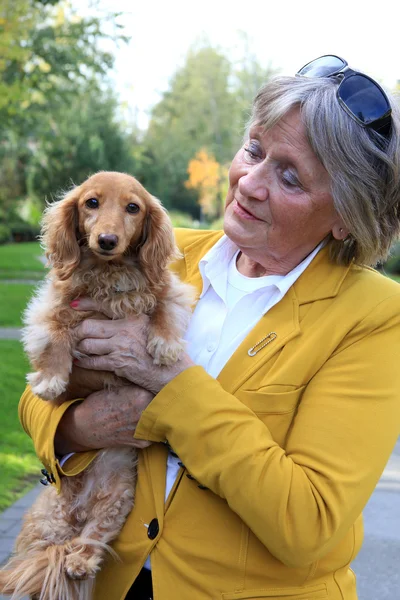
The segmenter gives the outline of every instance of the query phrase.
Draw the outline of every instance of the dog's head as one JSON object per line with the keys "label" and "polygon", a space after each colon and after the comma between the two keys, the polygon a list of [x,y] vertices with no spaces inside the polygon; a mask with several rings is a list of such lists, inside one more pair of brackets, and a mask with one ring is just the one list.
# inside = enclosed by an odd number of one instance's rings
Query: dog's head
{"label": "dog's head", "polygon": [[48,259],[60,279],[68,279],[81,260],[81,247],[88,247],[97,260],[122,262],[127,255],[135,254],[149,278],[157,282],[168,262],[173,259],[176,251],[171,223],[160,202],[150,194],[145,189],[136,179],[127,174],[114,172],[99,172],[69,192],[60,200],[47,208],[44,215],[42,237]]}

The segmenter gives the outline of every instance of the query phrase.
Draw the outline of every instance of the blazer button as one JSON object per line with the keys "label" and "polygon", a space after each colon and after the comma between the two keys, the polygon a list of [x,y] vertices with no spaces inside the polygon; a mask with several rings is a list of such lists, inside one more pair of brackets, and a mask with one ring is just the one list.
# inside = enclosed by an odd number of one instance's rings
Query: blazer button
{"label": "blazer button", "polygon": [[147,533],[148,537],[152,540],[156,538],[159,532],[159,523],[157,518],[155,518],[150,522]]}

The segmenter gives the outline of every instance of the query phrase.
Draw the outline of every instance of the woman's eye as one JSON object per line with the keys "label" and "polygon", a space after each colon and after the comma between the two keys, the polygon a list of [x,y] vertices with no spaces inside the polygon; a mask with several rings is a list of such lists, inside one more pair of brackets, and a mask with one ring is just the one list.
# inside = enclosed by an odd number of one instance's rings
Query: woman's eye
{"label": "woman's eye", "polygon": [[95,198],[89,198],[85,203],[87,207],[91,209],[95,209],[99,207],[99,201]]}
{"label": "woman's eye", "polygon": [[301,187],[299,180],[297,178],[292,172],[285,170],[282,174],[282,181],[284,185],[290,188],[297,187]]}
{"label": "woman's eye", "polygon": [[245,146],[244,147],[244,151],[248,154],[250,158],[254,159],[262,157],[261,156],[261,151],[259,145],[251,141]]}
{"label": "woman's eye", "polygon": [[140,208],[137,204],[133,203],[129,203],[126,208],[127,212],[131,214],[135,214],[135,213],[139,212]]}

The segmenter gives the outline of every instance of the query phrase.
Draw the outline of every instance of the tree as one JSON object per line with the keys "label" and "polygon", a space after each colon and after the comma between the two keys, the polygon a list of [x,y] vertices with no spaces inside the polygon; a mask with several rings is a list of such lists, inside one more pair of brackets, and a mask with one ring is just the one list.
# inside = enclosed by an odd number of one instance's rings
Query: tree
{"label": "tree", "polygon": [[[0,11],[0,121],[2,129],[9,127],[15,128],[27,123],[33,123],[44,107],[48,108],[53,102],[64,102],[80,88],[87,80],[99,75],[104,76],[113,65],[113,56],[99,46],[99,41],[110,36],[103,32],[100,20],[95,17],[81,18],[72,11],[65,2],[49,0],[2,0]],[[115,40],[124,38],[115,36]]]}
{"label": "tree", "polygon": [[[115,43],[125,39],[118,32],[118,25],[114,24],[117,33],[105,34],[99,17],[82,18],[72,10],[67,2],[56,0],[2,0],[0,11],[0,173],[0,220],[9,221],[18,197],[25,197],[29,190],[32,199],[43,198],[60,187],[65,187],[72,180],[79,180],[89,171],[107,168],[120,160],[120,164],[129,166],[129,155],[120,126],[115,120],[116,102],[107,91],[107,73],[113,64],[112,54],[101,47],[100,41],[111,38]],[[111,21],[118,15],[112,14]]]}
{"label": "tree", "polygon": [[110,91],[102,91],[95,87],[88,85],[72,100],[70,105],[53,114],[51,120],[42,122],[42,128],[38,133],[34,148],[27,164],[27,188],[30,197],[35,197],[42,203],[54,193],[67,188],[73,183],[78,184],[95,172],[101,170],[114,170],[132,172],[134,168],[134,159],[129,149],[128,139],[116,117],[117,111],[117,103]]}

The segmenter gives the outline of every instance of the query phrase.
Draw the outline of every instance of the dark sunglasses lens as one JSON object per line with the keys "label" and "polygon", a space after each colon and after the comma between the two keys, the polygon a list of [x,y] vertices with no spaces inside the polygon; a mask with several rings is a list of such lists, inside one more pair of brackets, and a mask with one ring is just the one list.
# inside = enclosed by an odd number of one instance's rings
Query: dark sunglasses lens
{"label": "dark sunglasses lens", "polygon": [[390,109],[390,105],[386,97],[376,84],[368,78],[360,74],[350,76],[342,81],[338,91],[339,98],[346,106],[360,121],[366,125],[383,117]]}
{"label": "dark sunglasses lens", "polygon": [[343,69],[347,64],[341,59],[338,57],[329,55],[327,56],[323,56],[305,65],[297,74],[300,75],[310,77],[327,77]]}

